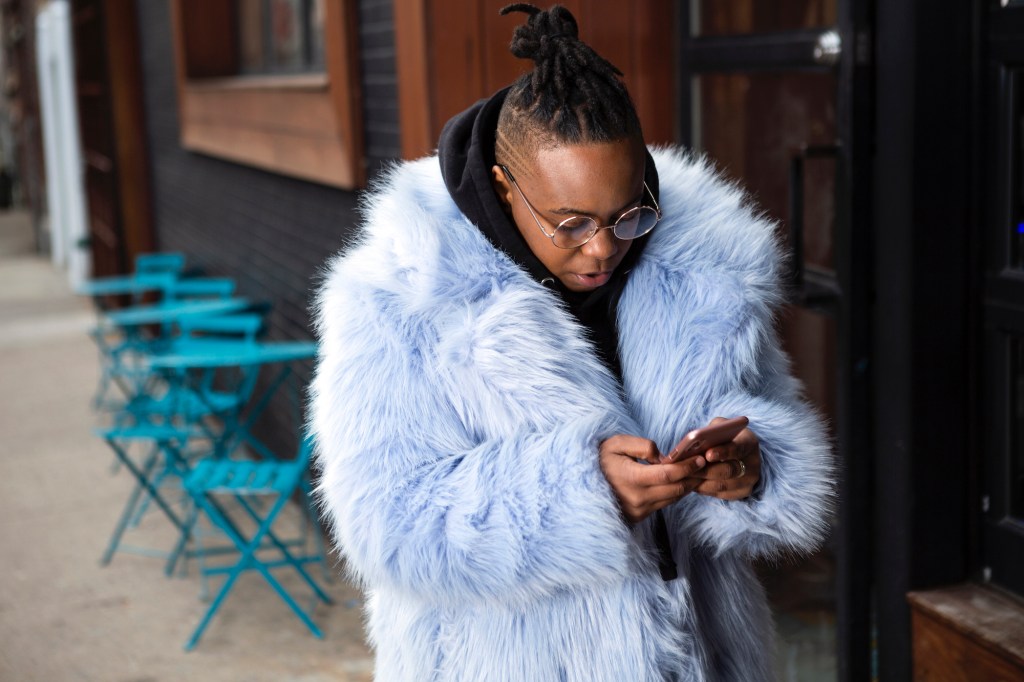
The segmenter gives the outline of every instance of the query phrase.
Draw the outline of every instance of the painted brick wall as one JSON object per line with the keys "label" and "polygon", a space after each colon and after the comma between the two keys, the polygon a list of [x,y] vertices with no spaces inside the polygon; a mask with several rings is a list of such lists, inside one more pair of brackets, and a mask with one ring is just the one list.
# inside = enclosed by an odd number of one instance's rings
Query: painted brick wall
{"label": "painted brick wall", "polygon": [[[186,151],[180,147],[169,3],[138,0],[138,12],[155,224],[159,249],[185,251],[190,263],[208,274],[237,278],[240,295],[272,303],[270,338],[312,339],[309,309],[319,270],[328,256],[342,247],[355,231],[357,194],[291,178]],[[400,150],[391,0],[359,0],[361,73],[364,85],[364,112],[367,162],[371,177],[387,161],[398,156]],[[293,440],[287,403],[278,399],[260,423],[258,433],[279,448]],[[303,384],[308,380],[312,364],[296,368]]]}

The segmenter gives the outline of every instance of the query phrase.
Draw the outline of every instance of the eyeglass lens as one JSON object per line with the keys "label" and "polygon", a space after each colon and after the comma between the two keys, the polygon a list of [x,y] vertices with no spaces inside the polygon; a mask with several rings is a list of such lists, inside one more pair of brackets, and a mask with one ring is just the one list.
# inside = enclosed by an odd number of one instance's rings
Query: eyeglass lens
{"label": "eyeglass lens", "polygon": [[[658,223],[658,214],[654,209],[644,206],[634,208],[622,215],[613,228],[613,232],[617,238],[625,240],[634,239],[647,233]],[[554,241],[559,247],[571,248],[587,242],[597,232],[599,225],[591,218],[579,216],[569,219],[558,225],[555,231]]]}

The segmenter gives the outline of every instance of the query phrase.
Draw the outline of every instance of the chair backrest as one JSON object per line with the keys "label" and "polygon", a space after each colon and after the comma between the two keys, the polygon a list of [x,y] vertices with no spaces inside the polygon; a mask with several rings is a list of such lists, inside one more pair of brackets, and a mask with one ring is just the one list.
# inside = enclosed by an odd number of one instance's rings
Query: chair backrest
{"label": "chair backrest", "polygon": [[234,293],[237,285],[233,279],[227,278],[191,278],[177,279],[165,291],[166,300],[170,301],[188,299],[221,299],[230,298]]}
{"label": "chair backrest", "polygon": [[185,254],[178,252],[156,252],[152,253],[142,253],[137,255],[135,259],[135,274],[152,273],[180,273],[184,270],[185,264]]}
{"label": "chair backrest", "polygon": [[230,315],[194,316],[182,318],[178,323],[182,338],[236,339],[254,343],[266,331],[265,320],[259,314],[233,314]]}

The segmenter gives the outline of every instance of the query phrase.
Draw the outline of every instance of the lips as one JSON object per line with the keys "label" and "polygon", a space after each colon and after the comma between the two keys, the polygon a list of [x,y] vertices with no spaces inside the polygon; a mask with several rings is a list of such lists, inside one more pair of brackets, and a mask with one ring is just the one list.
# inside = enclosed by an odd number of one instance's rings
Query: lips
{"label": "lips", "polygon": [[581,274],[574,273],[574,276],[583,287],[590,288],[594,288],[599,287],[608,282],[612,275],[612,271],[604,271],[604,272]]}

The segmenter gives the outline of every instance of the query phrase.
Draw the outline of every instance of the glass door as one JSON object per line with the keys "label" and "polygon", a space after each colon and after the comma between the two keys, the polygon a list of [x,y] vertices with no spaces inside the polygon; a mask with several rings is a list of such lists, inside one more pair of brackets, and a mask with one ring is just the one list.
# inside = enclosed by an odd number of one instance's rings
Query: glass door
{"label": "glass door", "polygon": [[827,547],[812,557],[775,566],[758,567],[771,601],[779,634],[777,668],[780,680],[869,680],[871,635],[869,458],[856,455],[867,447],[870,429],[867,399],[867,222],[869,205],[865,142],[868,135],[870,34],[860,0],[781,0],[771,3],[748,0],[687,0],[679,17],[679,131],[681,142],[709,156],[727,176],[743,184],[763,211],[777,221],[792,254],[790,303],[780,321],[779,331],[809,398],[828,419],[842,469],[841,502]]}

